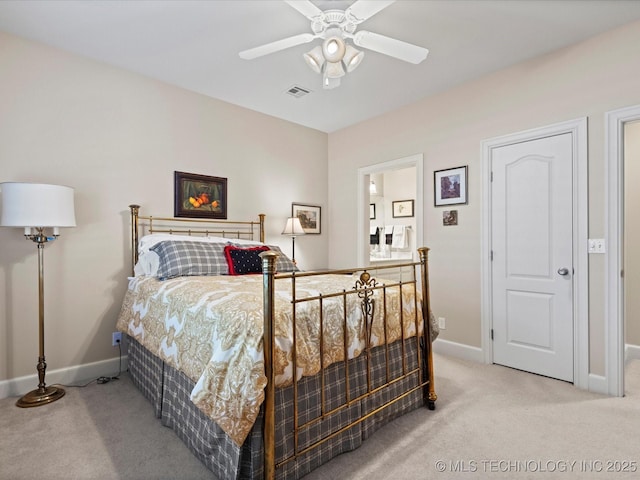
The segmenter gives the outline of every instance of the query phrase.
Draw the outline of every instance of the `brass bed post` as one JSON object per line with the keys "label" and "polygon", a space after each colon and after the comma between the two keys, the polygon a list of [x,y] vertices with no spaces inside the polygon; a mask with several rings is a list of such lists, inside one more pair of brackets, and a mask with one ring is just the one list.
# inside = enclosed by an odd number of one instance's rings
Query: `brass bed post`
{"label": "brass bed post", "polygon": [[429,248],[421,246],[418,250],[421,266],[421,275],[423,306],[423,326],[424,356],[427,362],[428,389],[423,395],[429,409],[434,411],[437,398],[435,391],[432,349],[431,322],[430,318],[431,312],[429,290],[428,257]]}
{"label": "brass bed post", "polygon": [[133,204],[129,205],[131,217],[131,241],[132,263],[132,274],[134,274],[134,269],[138,259],[138,218],[140,205]]}
{"label": "brass bed post", "polygon": [[263,338],[265,374],[267,379],[265,390],[263,439],[264,457],[264,480],[273,480],[275,476],[275,380],[274,359],[274,338],[275,334],[274,323],[274,280],[276,260],[278,254],[272,251],[261,252],[263,271],[263,298],[264,320],[264,334]]}
{"label": "brass bed post", "polygon": [[259,214],[260,232],[260,236],[259,241],[262,243],[264,243],[265,239],[264,222],[265,218],[265,214]]}

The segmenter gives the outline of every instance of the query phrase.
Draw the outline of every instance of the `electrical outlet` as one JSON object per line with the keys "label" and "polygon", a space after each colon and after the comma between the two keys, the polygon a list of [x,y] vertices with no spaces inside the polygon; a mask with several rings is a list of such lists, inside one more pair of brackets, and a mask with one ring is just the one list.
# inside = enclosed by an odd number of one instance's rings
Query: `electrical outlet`
{"label": "electrical outlet", "polygon": [[120,332],[113,332],[112,335],[112,346],[114,347],[119,345],[122,341],[122,333]]}
{"label": "electrical outlet", "polygon": [[446,319],[443,317],[438,317],[438,323],[439,329],[444,330],[446,329]]}
{"label": "electrical outlet", "polygon": [[600,253],[602,254],[606,252],[605,242],[604,239],[588,239],[588,253]]}

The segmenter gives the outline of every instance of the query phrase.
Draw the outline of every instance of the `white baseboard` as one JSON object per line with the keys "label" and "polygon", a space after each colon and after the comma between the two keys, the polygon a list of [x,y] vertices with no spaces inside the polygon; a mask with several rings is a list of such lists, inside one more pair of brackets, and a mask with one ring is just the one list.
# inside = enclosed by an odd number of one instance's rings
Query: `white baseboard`
{"label": "white baseboard", "polygon": [[625,344],[625,362],[627,361],[636,359],[640,359],[640,346],[631,344]]}
{"label": "white baseboard", "polygon": [[438,338],[433,343],[434,352],[441,354],[479,363],[484,363],[484,354],[482,349],[480,348],[458,343]]}
{"label": "white baseboard", "polygon": [[[47,385],[61,384],[62,385],[71,385],[82,384],[102,376],[113,376],[117,374],[120,368],[123,373],[127,368],[127,356],[122,356],[122,365],[120,366],[120,360],[117,358],[55,370],[46,371],[45,381]],[[0,381],[0,399],[15,396],[20,396],[38,387],[38,375],[37,374]]]}
{"label": "white baseboard", "polygon": [[609,387],[607,379],[605,376],[598,375],[590,373],[588,377],[588,391],[590,392],[602,394],[609,395]]}
{"label": "white baseboard", "polygon": [[[441,339],[436,339],[433,343],[434,352],[445,355],[479,363],[484,363],[484,354],[482,349],[480,348]],[[609,386],[606,377],[590,373],[588,376],[588,385],[587,390],[594,393],[609,395]],[[636,359],[640,359],[640,346],[637,345],[625,344],[625,361]]]}

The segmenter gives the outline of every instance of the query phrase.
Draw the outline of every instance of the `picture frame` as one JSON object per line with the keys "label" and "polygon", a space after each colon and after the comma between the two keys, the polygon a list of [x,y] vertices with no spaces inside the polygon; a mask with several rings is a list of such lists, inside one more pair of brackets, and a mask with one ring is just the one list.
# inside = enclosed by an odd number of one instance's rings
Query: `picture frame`
{"label": "picture frame", "polygon": [[372,220],[376,219],[376,205],[374,204],[370,204],[370,208],[369,219]]}
{"label": "picture frame", "polygon": [[457,226],[458,224],[458,211],[456,210],[446,210],[444,211],[443,212],[443,226]]}
{"label": "picture frame", "polygon": [[200,218],[215,219],[227,219],[227,180],[226,178],[174,171],[174,217]]}
{"label": "picture frame", "polygon": [[392,201],[392,217],[395,218],[414,217],[414,200],[402,200],[400,201]]}
{"label": "picture frame", "polygon": [[467,165],[459,167],[434,171],[434,206],[441,206],[461,204],[467,204],[467,194],[468,190],[467,177]]}
{"label": "picture frame", "polygon": [[299,219],[305,234],[321,234],[321,206],[292,203],[292,217],[296,217]]}

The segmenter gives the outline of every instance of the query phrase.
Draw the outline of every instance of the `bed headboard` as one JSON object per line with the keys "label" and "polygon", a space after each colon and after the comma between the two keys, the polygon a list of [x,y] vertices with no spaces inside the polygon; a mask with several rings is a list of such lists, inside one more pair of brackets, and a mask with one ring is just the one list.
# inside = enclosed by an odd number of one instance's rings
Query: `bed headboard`
{"label": "bed headboard", "polygon": [[129,205],[131,218],[131,235],[132,271],[138,260],[138,242],[142,236],[153,233],[163,233],[202,236],[218,236],[231,239],[255,240],[264,243],[265,239],[264,226],[265,214],[258,214],[258,220],[248,221],[240,221],[209,219],[178,218],[172,217],[143,216],[139,214],[141,206],[133,204]]}

